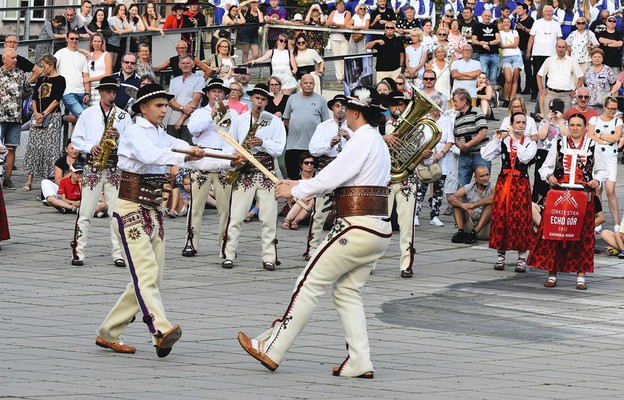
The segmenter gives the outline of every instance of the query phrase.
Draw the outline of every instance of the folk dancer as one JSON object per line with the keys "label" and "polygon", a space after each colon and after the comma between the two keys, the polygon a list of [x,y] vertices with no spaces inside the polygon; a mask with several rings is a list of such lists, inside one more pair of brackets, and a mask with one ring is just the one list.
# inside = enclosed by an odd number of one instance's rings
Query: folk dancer
{"label": "folk dancer", "polygon": [[[111,211],[115,208],[118,195],[121,173],[118,169],[117,164],[118,159],[116,147],[111,143],[110,154],[106,160],[101,159],[106,140],[118,141],[120,137],[132,124],[130,115],[115,105],[114,100],[120,85],[117,79],[113,76],[108,76],[101,79],[98,89],[100,97],[99,103],[85,109],[78,120],[71,140],[75,149],[86,156],[86,160],[83,178],[83,186],[81,202],[74,229],[74,237],[71,243],[72,251],[72,265],[79,266],[84,265],[85,251],[92,220],[103,194],[106,203]],[[109,224],[111,228],[112,255],[115,266],[122,268],[126,266],[122,256],[120,245],[114,230],[114,221],[109,216]],[[104,162],[99,168],[96,161],[100,159]]]}
{"label": "folk dancer", "polygon": [[299,276],[289,304],[284,315],[275,321],[269,330],[256,339],[251,339],[241,332],[237,339],[246,352],[272,371],[278,368],[291,345],[310,319],[320,296],[331,286],[333,301],[344,328],[348,356],[342,364],[332,370],[333,376],[373,378],[374,372],[370,354],[365,315],[360,292],[377,260],[387,249],[392,233],[388,216],[387,185],[390,175],[390,157],[388,149],[376,127],[384,122],[377,92],[371,87],[356,87],[347,104],[346,121],[353,134],[341,153],[314,178],[302,181],[280,181],[276,191],[277,196],[303,198],[322,195],[333,191],[333,197],[336,204],[336,222],[332,229]]}
{"label": "folk dancer", "polygon": [[[233,184],[229,213],[229,220],[225,235],[225,260],[222,264],[222,268],[229,269],[233,268],[242,224],[255,198],[257,207],[261,210],[259,216],[262,232],[262,251],[261,255],[263,268],[269,271],[274,271],[277,264],[277,202],[274,196],[275,185],[263,174],[256,169],[249,165],[244,167]],[[271,171],[275,171],[275,165],[274,158],[280,155],[284,150],[286,139],[286,135],[284,126],[280,119],[264,111],[270,95],[269,88],[265,83],[259,83],[248,93],[252,103],[251,110],[242,114],[236,127],[230,130],[231,136],[239,143],[250,149],[251,153],[267,168]],[[229,153],[228,145],[223,150]]]}
{"label": "folk dancer", "polygon": [[492,160],[500,155],[502,166],[495,188],[490,233],[489,247],[498,250],[498,259],[493,269],[503,270],[505,266],[505,255],[507,250],[518,250],[518,259],[515,272],[523,274],[526,270],[526,261],[527,251],[531,249],[534,239],[532,216],[532,210],[531,189],[528,174],[528,165],[535,157],[537,150],[536,142],[525,137],[524,133],[526,126],[526,114],[517,111],[510,118],[510,131],[497,131],[491,142],[481,149],[481,155],[486,160]]}
{"label": "folk dancer", "polygon": [[[200,170],[225,169],[240,163],[240,159],[230,162],[215,159],[203,158],[204,151],[196,147],[191,148],[186,142],[167,135],[161,126],[167,111],[167,103],[173,96],[164,91],[159,84],[149,84],[139,89],[133,111],[141,114],[134,125],[130,126],[121,137],[118,146],[118,165],[122,172],[119,196],[113,216],[116,223],[115,229],[123,248],[123,254],[132,279],[98,330],[96,345],[121,353],[134,353],[137,349],[121,342],[121,335],[129,323],[133,321],[137,313],[141,312],[143,322],[147,323],[158,357],[166,357],[182,334],[180,325],[174,326],[167,320],[159,292],[164,270],[164,233],[161,189],[165,179],[165,165],[175,165]],[[193,156],[172,152],[171,148],[192,150]]]}
{"label": "folk dancer", "polygon": [[[344,94],[339,94],[327,102],[327,106],[332,112],[332,117],[318,125],[310,141],[309,146],[310,154],[316,158],[317,174],[332,161],[333,161],[346,144],[346,141],[351,137],[352,132],[347,126],[344,115],[346,104],[348,100]],[[329,196],[326,195],[315,199],[312,211],[312,219],[309,225],[306,250],[303,256],[307,261],[318,247],[322,240],[322,232],[324,224],[329,214]]]}
{"label": "folk dancer", "polygon": [[[224,174],[212,171],[203,171],[193,170],[191,174],[191,197],[190,210],[187,216],[187,230],[186,243],[181,256],[192,257],[197,253],[198,245],[201,234],[201,226],[206,200],[212,187],[216,199],[219,224],[219,239],[220,257],[224,258],[224,237],[227,224],[230,199],[232,187],[224,182]],[[204,107],[196,110],[189,119],[188,128],[192,136],[193,143],[199,148],[222,151],[225,141],[216,131],[217,125],[214,119],[218,111],[219,106],[218,102],[222,102],[231,89],[224,86],[221,78],[213,78],[203,90],[208,99],[208,104]],[[238,115],[234,112],[229,114],[231,125],[222,129],[231,130],[237,125]]]}
{"label": "folk dancer", "polygon": [[[568,137],[559,137],[556,142],[550,149],[545,161],[539,171],[541,176],[551,187],[564,185],[572,181],[582,184],[589,197],[581,225],[580,240],[576,241],[556,241],[543,238],[544,222],[543,217],[537,235],[537,239],[534,247],[530,252],[527,263],[535,268],[544,269],[550,272],[548,278],[544,283],[544,287],[555,287],[557,282],[557,272],[577,272],[576,288],[580,290],[586,290],[585,273],[593,272],[594,264],[594,226],[595,210],[593,197],[595,189],[608,177],[608,172],[602,151],[599,151],[595,141],[586,136],[586,126],[587,122],[582,114],[576,114],[570,117],[568,124],[570,133]],[[572,159],[576,159],[576,166],[571,165]]]}
{"label": "folk dancer", "polygon": [[[388,208],[391,212],[396,201],[397,222],[399,226],[400,244],[401,255],[399,264],[400,270],[400,276],[403,278],[411,278],[413,275],[413,265],[415,252],[414,243],[414,227],[415,213],[417,202],[417,187],[418,181],[416,176],[411,170],[408,175],[399,182],[390,183],[390,193],[388,199]],[[409,100],[405,98],[403,93],[395,91],[390,93],[388,101],[391,119],[386,126],[386,132],[383,138],[391,149],[399,148],[403,144],[402,141],[394,131],[401,123],[400,116],[406,108]],[[423,155],[423,159],[430,164],[433,153],[431,150],[426,150]],[[424,127],[425,133],[422,143],[430,138],[431,132],[428,127]]]}

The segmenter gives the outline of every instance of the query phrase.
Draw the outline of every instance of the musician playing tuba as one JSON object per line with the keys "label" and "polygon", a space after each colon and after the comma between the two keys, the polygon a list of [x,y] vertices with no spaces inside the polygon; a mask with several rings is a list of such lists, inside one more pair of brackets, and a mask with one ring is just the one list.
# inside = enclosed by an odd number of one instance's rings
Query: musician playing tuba
{"label": "musician playing tuba", "polygon": [[[259,171],[247,165],[239,174],[232,187],[232,198],[230,202],[229,221],[225,234],[225,260],[222,264],[223,268],[229,269],[233,267],[241,229],[243,221],[255,198],[256,205],[260,210],[259,218],[261,222],[262,232],[262,252],[260,260],[264,269],[271,271],[276,269],[277,261],[276,239],[277,207],[277,202],[274,196],[275,185]],[[275,172],[275,158],[283,153],[286,140],[286,134],[284,126],[281,120],[264,110],[270,98],[269,86],[263,83],[258,83],[252,90],[248,91],[252,105],[251,110],[242,114],[236,126],[231,127],[229,133],[239,144],[244,144],[258,161],[262,163],[269,171]],[[224,152],[233,152],[229,145],[225,145]],[[253,136],[249,135],[251,129]]]}
{"label": "musician playing tuba", "polygon": [[[103,157],[102,152],[108,151],[101,146],[110,140],[118,142],[119,136],[133,123],[127,113],[115,105],[114,100],[120,85],[115,76],[108,76],[101,79],[100,84],[97,88],[101,97],[98,103],[84,110],[77,122],[74,132],[71,139],[75,149],[86,155],[86,162],[83,179],[82,197],[77,220],[74,230],[74,237],[71,243],[72,251],[72,265],[82,266],[84,262],[87,240],[93,216],[107,216],[106,212],[99,203],[103,193],[106,205],[110,209],[114,208],[117,200],[120,180],[120,173],[117,168],[117,155],[116,148],[110,148],[109,158]],[[125,267],[119,243],[114,232],[111,228],[112,256],[114,265],[118,267]],[[102,170],[96,167],[98,161],[102,162]]]}
{"label": "musician playing tuba", "polygon": [[[219,222],[219,254],[223,258],[223,240],[228,217],[231,192],[231,185],[225,183],[223,172],[192,170],[191,175],[191,198],[190,209],[187,215],[187,230],[186,243],[181,254],[186,257],[193,257],[197,252],[201,231],[202,218],[207,197],[212,188],[216,199]],[[228,112],[227,106],[224,100],[225,96],[230,93],[230,89],[224,86],[223,81],[219,78],[214,78],[205,86],[203,90],[208,99],[208,104],[204,107],[196,110],[189,119],[188,126],[194,144],[209,151],[214,150],[222,151],[225,143],[222,137],[217,134],[215,130],[219,127],[216,122],[223,121],[223,129],[228,130],[235,129],[239,116],[234,112]],[[228,118],[226,123],[226,113]]]}

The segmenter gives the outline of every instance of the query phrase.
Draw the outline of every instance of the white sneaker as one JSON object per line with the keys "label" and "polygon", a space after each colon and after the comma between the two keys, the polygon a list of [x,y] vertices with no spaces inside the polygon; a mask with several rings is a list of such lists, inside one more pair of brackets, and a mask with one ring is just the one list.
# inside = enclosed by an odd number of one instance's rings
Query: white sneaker
{"label": "white sneaker", "polygon": [[619,232],[620,230],[620,225],[614,225],[614,232]]}
{"label": "white sneaker", "polygon": [[602,224],[595,227],[595,233],[597,234],[601,232],[602,230]]}
{"label": "white sneaker", "polygon": [[434,225],[435,226],[440,227],[444,226],[444,223],[441,221],[440,221],[438,217],[434,217],[430,222],[430,225]]}
{"label": "white sneaker", "polygon": [[420,217],[416,216],[414,218],[414,226],[418,226],[420,225],[419,222],[419,218]]}

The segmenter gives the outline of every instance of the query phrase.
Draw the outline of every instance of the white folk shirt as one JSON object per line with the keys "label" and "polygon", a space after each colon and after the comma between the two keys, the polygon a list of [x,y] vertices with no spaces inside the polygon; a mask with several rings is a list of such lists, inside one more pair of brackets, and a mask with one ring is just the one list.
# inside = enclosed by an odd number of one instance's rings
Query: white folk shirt
{"label": "white folk shirt", "polygon": [[[276,158],[283,153],[286,141],[286,135],[285,128],[281,119],[273,116],[268,125],[263,127],[259,127],[255,135],[263,141],[261,146],[252,147],[249,151],[253,154],[260,152],[264,152]],[[240,145],[244,141],[252,125],[251,119],[253,114],[250,110],[241,115],[239,120],[235,128],[230,130],[230,134]],[[224,153],[233,154],[234,150],[230,145],[226,143],[223,149]]]}
{"label": "white folk shirt", "polygon": [[[501,154],[501,143],[505,143],[508,152],[512,152],[511,139],[509,136],[504,139],[494,138],[484,147],[480,149],[481,156],[484,160],[491,161],[493,160]],[[524,164],[528,164],[535,157],[537,150],[537,144],[533,141],[525,137],[522,144],[519,140],[516,143],[516,152],[518,161]],[[515,164],[510,167],[515,168]]]}
{"label": "white folk shirt", "polygon": [[[597,145],[594,146],[594,164],[593,179],[594,179],[600,182],[607,180],[609,173],[605,161],[603,153]],[[553,143],[543,164],[539,171],[540,175],[545,182],[547,178],[554,173],[557,156],[557,144]],[[566,154],[581,156],[587,156],[588,150],[591,145],[595,142],[585,136],[583,146],[579,149],[566,149],[567,146],[562,146],[562,151]],[[567,137],[559,139],[567,142]]]}
{"label": "white folk shirt", "polygon": [[[224,148],[225,140],[216,131],[217,125],[212,116],[212,109],[209,104],[204,107],[196,110],[191,115],[187,127],[192,136],[193,143],[199,147],[220,150]],[[239,117],[237,113],[232,111],[230,114],[230,120],[232,121],[229,127],[222,128],[227,132],[236,130],[236,126],[240,117]]]}
{"label": "white folk shirt", "polygon": [[231,170],[230,161],[211,158],[204,158],[197,161],[185,162],[185,154],[172,152],[171,148],[186,149],[191,149],[187,142],[170,136],[159,126],[155,126],[140,116],[136,118],[136,123],[128,128],[120,138],[118,145],[118,154],[119,158],[118,167],[123,171],[139,174],[164,174],[167,165],[173,165],[205,171],[210,170]]}
{"label": "white folk shirt", "polygon": [[[75,149],[84,154],[90,154],[91,150],[94,146],[99,145],[105,129],[104,115],[99,103],[84,110],[79,118],[77,122],[72,136],[71,141]],[[132,124],[132,120],[128,113],[115,106],[115,113],[113,125],[117,130],[121,137]],[[111,111],[109,115],[112,115],[112,108]]]}
{"label": "white folk shirt", "polygon": [[[338,135],[339,130],[338,125],[334,118],[331,118],[323,122],[318,125],[310,141],[308,150],[312,156],[317,157],[323,156],[336,157],[338,154],[338,145],[331,147],[331,140]],[[348,132],[349,137],[354,133],[348,128],[345,120],[342,124],[341,128]],[[347,142],[347,140],[343,136],[341,139],[343,150]]]}
{"label": "white folk shirt", "polygon": [[390,179],[390,168],[391,162],[388,147],[377,129],[367,124],[353,132],[342,151],[336,158],[313,178],[299,181],[299,184],[292,189],[292,195],[296,198],[305,198],[319,196],[329,193],[338,187],[359,186],[387,186]]}
{"label": "white folk shirt", "polygon": [[577,62],[567,55],[562,59],[555,55],[547,58],[537,74],[542,77],[542,81],[544,82],[544,78],[548,78],[546,88],[550,89],[570,91],[575,90],[579,79],[583,74]]}

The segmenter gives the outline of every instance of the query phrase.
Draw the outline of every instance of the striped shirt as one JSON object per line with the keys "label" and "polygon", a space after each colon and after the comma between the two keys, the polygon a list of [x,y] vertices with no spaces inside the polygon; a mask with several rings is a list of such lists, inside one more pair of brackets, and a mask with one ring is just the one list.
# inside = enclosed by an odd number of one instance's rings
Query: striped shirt
{"label": "striped shirt", "polygon": [[[466,143],[473,139],[482,129],[487,129],[488,127],[484,113],[477,107],[469,106],[468,110],[465,113],[461,112],[458,113],[455,120],[455,130],[454,134],[456,138],[460,138],[463,143]],[[471,148],[470,152],[479,152],[481,147],[484,145],[487,140],[485,140]]]}

